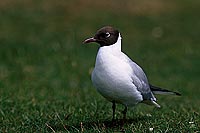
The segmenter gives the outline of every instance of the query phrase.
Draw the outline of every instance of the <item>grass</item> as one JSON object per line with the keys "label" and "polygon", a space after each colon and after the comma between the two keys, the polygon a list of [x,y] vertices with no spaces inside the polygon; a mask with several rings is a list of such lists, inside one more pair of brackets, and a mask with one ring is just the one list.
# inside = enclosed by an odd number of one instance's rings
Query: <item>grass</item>
{"label": "grass", "polygon": [[[144,1],[136,2],[129,0],[125,2],[115,1],[104,1],[98,2],[77,0],[61,1],[19,1],[10,0],[0,2],[0,14],[1,18],[0,25],[0,112],[0,132],[107,132],[120,132],[122,128],[127,132],[166,132],[200,132],[200,126],[199,76],[200,56],[199,35],[200,33],[199,2],[194,0],[189,2],[176,0],[175,1],[153,0],[152,2]],[[123,38],[123,51],[143,67],[151,83],[160,86],[182,93],[182,97],[166,96],[157,96],[158,102],[162,107],[158,110],[143,104],[138,105],[137,108],[129,109],[127,116],[128,120],[123,128],[120,123],[122,117],[121,112],[123,109],[123,105],[117,105],[117,122],[113,126],[111,122],[112,113],[111,104],[99,95],[92,85],[90,78],[91,71],[93,67],[98,46],[96,45],[82,45],[82,41],[86,38],[92,36],[96,30],[105,25],[112,25],[120,30]]]}

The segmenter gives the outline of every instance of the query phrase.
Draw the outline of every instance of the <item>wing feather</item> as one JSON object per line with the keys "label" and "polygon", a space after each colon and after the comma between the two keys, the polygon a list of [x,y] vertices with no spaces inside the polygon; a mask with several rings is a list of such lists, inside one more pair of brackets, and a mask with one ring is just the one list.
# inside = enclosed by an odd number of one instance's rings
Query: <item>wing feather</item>
{"label": "wing feather", "polygon": [[124,57],[131,67],[133,71],[132,76],[133,83],[137,88],[139,92],[141,92],[142,95],[144,100],[151,100],[156,101],[156,99],[150,89],[149,83],[147,78],[144,72],[141,67],[134,62],[125,54],[124,55],[123,53]]}

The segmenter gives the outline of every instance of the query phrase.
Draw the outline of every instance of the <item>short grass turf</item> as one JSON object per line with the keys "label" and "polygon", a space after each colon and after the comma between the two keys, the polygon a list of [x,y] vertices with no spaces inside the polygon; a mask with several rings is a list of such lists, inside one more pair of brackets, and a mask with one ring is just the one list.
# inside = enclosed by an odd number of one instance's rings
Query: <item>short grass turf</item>
{"label": "short grass turf", "polygon": [[[200,38],[199,40],[200,30],[199,1],[172,0],[168,1],[161,0],[145,1],[109,1],[103,0],[94,2],[94,1],[73,0],[65,1],[35,1],[31,0],[27,1],[18,1],[10,0],[8,1],[0,1],[0,112],[0,132],[111,132],[200,132],[200,102],[199,98],[200,92],[199,84],[200,64]],[[90,78],[91,71],[92,71],[98,46],[94,44],[86,45],[82,45],[82,42],[85,38],[90,37],[100,28],[105,25],[112,25],[120,30],[123,38],[123,50],[127,54],[135,61],[142,66],[152,84],[180,92],[183,96],[157,96],[158,102],[162,107],[161,109],[155,109],[154,107],[141,104],[134,108],[128,108],[127,121],[122,127],[121,112],[123,109],[123,105],[117,105],[116,114],[116,123],[111,123],[112,113],[111,103],[107,101],[98,94],[92,85]]]}

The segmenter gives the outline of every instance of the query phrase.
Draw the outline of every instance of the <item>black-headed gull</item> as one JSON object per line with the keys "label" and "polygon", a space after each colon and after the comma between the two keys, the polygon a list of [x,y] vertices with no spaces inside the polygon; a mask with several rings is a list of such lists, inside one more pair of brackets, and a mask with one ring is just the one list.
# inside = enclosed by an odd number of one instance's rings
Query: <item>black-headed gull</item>
{"label": "black-headed gull", "polygon": [[105,26],[97,31],[94,37],[86,39],[83,43],[88,43],[95,42],[101,45],[97,54],[96,61],[94,69],[92,73],[92,80],[93,84],[99,93],[108,100],[113,103],[113,119],[114,121],[116,103],[124,104],[125,108],[123,112],[124,116],[123,118],[126,119],[127,106],[128,107],[134,106],[141,102],[152,105],[154,105],[159,108],[160,106],[156,101],[154,94],[171,94],[180,95],[179,93],[160,88],[149,84],[148,80],[144,72],[141,67],[134,62],[125,54],[121,50],[121,36],[119,31],[110,26]]}

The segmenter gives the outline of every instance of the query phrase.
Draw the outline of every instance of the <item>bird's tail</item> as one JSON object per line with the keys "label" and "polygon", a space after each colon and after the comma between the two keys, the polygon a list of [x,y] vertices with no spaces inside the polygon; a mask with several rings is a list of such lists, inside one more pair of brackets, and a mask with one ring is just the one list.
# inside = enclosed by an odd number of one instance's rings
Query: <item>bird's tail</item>
{"label": "bird's tail", "polygon": [[181,96],[181,94],[177,92],[166,90],[168,89],[163,89],[159,87],[154,86],[150,84],[149,83],[151,91],[155,94],[159,94],[168,95],[176,95]]}

